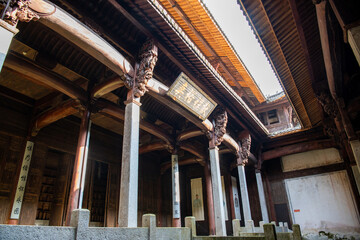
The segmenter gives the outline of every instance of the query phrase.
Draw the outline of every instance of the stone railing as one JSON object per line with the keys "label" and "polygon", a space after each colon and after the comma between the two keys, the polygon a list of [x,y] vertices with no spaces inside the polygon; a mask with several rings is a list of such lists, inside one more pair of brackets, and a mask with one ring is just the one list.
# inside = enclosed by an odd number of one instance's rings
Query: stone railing
{"label": "stone railing", "polygon": [[292,230],[288,229],[288,224],[280,223],[279,222],[279,226],[275,226],[275,222],[268,224],[261,222],[259,223],[260,227],[255,227],[252,220],[246,222],[244,227],[240,227],[240,220],[236,219],[233,220],[233,236],[222,237],[208,236],[196,236],[195,219],[194,217],[185,217],[185,225],[191,229],[193,240],[203,240],[230,239],[253,240],[302,240],[300,226],[294,223]]}
{"label": "stone railing", "polygon": [[145,240],[172,239],[176,240],[191,239],[191,229],[186,227],[184,228],[176,228],[156,227],[156,217],[152,214],[145,214],[142,218],[142,227],[132,228],[108,227],[89,227],[90,212],[86,209],[77,209],[72,212],[70,227],[52,226],[36,226],[14,225],[0,225],[0,240],[18,240],[29,239],[46,240],[50,239],[55,240],[77,240],[100,239],[129,240],[127,239]]}
{"label": "stone railing", "polygon": [[[237,235],[237,236],[241,236],[238,234],[249,233],[264,233],[264,229],[263,227],[265,223],[266,222],[260,221],[259,223],[259,227],[255,227],[254,224],[253,220],[249,220],[245,221],[245,227],[240,227],[240,220],[236,219],[235,218],[232,222],[234,231],[234,234],[236,231]],[[278,227],[274,221],[270,223],[273,224],[274,224],[276,232],[279,233],[286,233],[290,232],[291,234],[292,230],[290,228],[289,230],[288,223],[286,222],[279,222]]]}
{"label": "stone railing", "polygon": [[196,236],[196,226],[195,217],[185,217],[185,227],[178,228],[164,227],[156,227],[156,216],[152,214],[145,214],[142,218],[142,227],[133,228],[113,227],[89,227],[90,212],[86,209],[77,209],[72,212],[70,227],[54,226],[36,226],[14,225],[0,225],[0,240],[35,239],[41,240],[45,239],[60,240],[83,240],[92,239],[123,240],[127,239],[140,240],[163,240],[167,239],[178,240],[199,240],[222,239],[260,240],[301,240],[301,234],[299,225],[294,224],[292,231],[285,228],[283,223],[276,227],[274,224],[265,224],[261,223],[261,227],[254,227],[253,221],[248,221],[245,227],[240,227],[240,221],[235,219],[233,222],[234,236],[221,237],[207,236]]}

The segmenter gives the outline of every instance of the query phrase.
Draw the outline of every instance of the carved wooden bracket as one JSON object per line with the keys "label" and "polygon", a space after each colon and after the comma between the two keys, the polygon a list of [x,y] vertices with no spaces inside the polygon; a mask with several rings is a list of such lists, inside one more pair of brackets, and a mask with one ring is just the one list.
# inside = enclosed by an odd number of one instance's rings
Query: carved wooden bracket
{"label": "carved wooden bracket", "polygon": [[14,2],[13,0],[9,7],[6,11],[5,15],[5,19],[8,23],[12,25],[16,25],[18,21],[27,22],[33,20],[35,21],[40,19],[40,16],[31,9],[30,8],[31,0],[15,0]]}
{"label": "carved wooden bracket", "polygon": [[126,87],[133,90],[133,95],[137,98],[143,96],[148,90],[146,86],[148,81],[153,77],[153,70],[157,61],[158,57],[158,49],[153,40],[147,40],[143,45],[140,51],[139,57],[140,59],[140,63],[137,69],[135,78],[129,77],[131,76],[126,75],[126,78],[124,82]]}
{"label": "carved wooden bracket", "polygon": [[331,138],[335,143],[339,143],[340,141],[340,136],[337,128],[335,122],[334,124],[334,119],[327,117],[328,118],[324,118],[322,122],[323,122],[323,127],[325,134]]}
{"label": "carved wooden bracket", "polygon": [[[249,132],[248,131],[244,131],[240,133],[239,137],[240,141],[239,143],[240,147],[240,151],[237,155],[238,159],[238,163],[239,165],[243,165],[248,163],[248,159],[250,154],[251,144],[251,136]],[[239,155],[241,156],[238,156]]]}
{"label": "carved wooden bracket", "polygon": [[226,133],[226,128],[228,120],[227,112],[224,109],[220,108],[221,109],[217,110],[214,121],[214,128],[213,132],[209,131],[206,132],[206,135],[210,141],[210,148],[217,146],[218,146],[222,143],[223,139],[223,137]]}
{"label": "carved wooden bracket", "polygon": [[320,95],[316,95],[317,99],[323,108],[326,113],[331,117],[335,119],[336,118],[339,116],[339,110],[335,101],[330,95],[324,92],[321,92]]}

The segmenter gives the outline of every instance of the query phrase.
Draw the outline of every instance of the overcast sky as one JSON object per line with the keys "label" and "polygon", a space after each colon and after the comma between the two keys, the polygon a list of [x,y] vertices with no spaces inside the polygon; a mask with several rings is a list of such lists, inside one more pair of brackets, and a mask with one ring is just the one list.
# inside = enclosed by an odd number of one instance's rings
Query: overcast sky
{"label": "overcast sky", "polygon": [[281,87],[269,63],[247,21],[236,0],[201,0],[206,6],[233,46],[251,74],[265,96],[272,95],[278,92],[282,91]]}

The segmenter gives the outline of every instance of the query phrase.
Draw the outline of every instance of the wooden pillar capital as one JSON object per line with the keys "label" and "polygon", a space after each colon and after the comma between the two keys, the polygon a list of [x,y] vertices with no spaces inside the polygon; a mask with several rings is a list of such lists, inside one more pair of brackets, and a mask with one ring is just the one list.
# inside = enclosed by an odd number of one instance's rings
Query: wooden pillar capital
{"label": "wooden pillar capital", "polygon": [[2,17],[10,24],[14,26],[19,22],[17,21],[28,22],[32,20],[36,21],[40,19],[40,17],[31,7],[31,0],[16,0],[11,4],[7,4],[6,8]]}
{"label": "wooden pillar capital", "polygon": [[228,119],[227,113],[223,108],[219,108],[215,114],[215,118],[213,121],[213,127],[214,125],[213,131],[207,131],[206,134],[209,140],[209,149],[214,149],[215,147],[220,145],[224,139],[223,138],[226,133],[226,130]]}
{"label": "wooden pillar capital", "polygon": [[132,93],[134,98],[140,98],[148,91],[147,86],[148,81],[152,78],[153,74],[153,70],[157,61],[158,57],[158,49],[153,39],[148,39],[143,45],[140,51],[139,57],[140,59],[140,63],[136,64],[134,77],[125,74],[125,79],[124,83],[126,87],[133,90]]}

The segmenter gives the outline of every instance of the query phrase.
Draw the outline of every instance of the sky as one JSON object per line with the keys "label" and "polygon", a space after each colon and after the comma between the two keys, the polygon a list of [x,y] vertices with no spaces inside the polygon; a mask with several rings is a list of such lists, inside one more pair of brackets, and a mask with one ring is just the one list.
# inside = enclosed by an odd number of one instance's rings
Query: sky
{"label": "sky", "polygon": [[274,73],[262,49],[246,19],[236,0],[202,0],[202,1],[208,9],[226,36],[233,46],[248,70],[251,74],[261,90],[265,97],[282,91],[282,89],[277,78]]}

